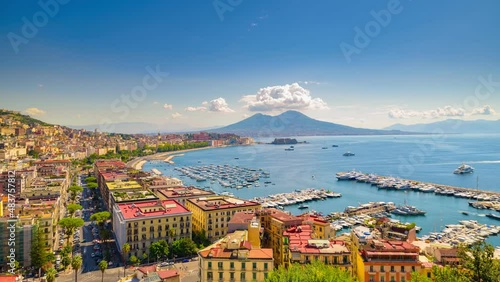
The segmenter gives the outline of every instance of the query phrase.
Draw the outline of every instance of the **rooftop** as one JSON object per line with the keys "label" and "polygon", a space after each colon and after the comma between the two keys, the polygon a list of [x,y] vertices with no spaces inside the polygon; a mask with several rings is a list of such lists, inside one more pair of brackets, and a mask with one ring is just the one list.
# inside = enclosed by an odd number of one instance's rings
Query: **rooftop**
{"label": "rooftop", "polygon": [[141,189],[143,188],[138,182],[134,180],[129,180],[131,181],[121,181],[107,182],[106,184],[109,190],[126,189]]}
{"label": "rooftop", "polygon": [[177,215],[191,212],[174,200],[166,200],[162,201],[158,200],[151,201],[147,201],[128,204],[124,203],[115,205],[120,209],[124,219],[136,219],[169,215]]}
{"label": "rooftop", "polygon": [[240,207],[260,207],[260,204],[256,202],[244,200],[236,198],[225,196],[214,196],[210,197],[203,197],[196,199],[188,199],[187,201],[206,211],[228,209]]}
{"label": "rooftop", "polygon": [[148,190],[143,190],[139,191],[133,190],[135,191],[115,191],[111,193],[111,197],[112,197],[115,203],[125,202],[127,201],[148,200],[158,200],[158,198],[155,194]]}
{"label": "rooftop", "polygon": [[260,211],[259,214],[265,214],[269,215],[273,218],[278,220],[282,222],[294,222],[298,225],[302,222],[301,218],[290,214],[280,210],[273,208],[268,208]]}
{"label": "rooftop", "polygon": [[345,242],[340,240],[336,240],[314,239],[312,229],[310,225],[302,225],[290,228],[283,232],[286,242],[288,241],[290,251],[311,254],[318,254],[322,253],[329,254],[346,254],[350,253],[349,249],[346,246]]}
{"label": "rooftop", "polygon": [[188,197],[198,197],[214,195],[214,193],[210,191],[206,191],[195,187],[172,187],[174,188],[170,188],[155,190],[157,191],[162,195],[166,197],[167,198],[172,199]]}

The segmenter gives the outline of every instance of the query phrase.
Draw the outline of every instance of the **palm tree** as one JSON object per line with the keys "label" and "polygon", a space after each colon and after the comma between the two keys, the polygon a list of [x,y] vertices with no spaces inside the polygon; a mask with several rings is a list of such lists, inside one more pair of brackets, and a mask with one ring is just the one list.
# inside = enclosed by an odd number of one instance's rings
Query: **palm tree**
{"label": "palm tree", "polygon": [[98,265],[100,270],[101,270],[102,274],[102,282],[103,282],[104,277],[104,273],[108,266],[108,265],[107,261],[103,260],[101,261],[100,261]]}
{"label": "palm tree", "polygon": [[52,267],[53,268],[49,268],[46,272],[46,281],[49,282],[54,282],[56,277],[55,274],[56,276],[57,271]]}
{"label": "palm tree", "polygon": [[78,255],[76,256],[74,256],[71,263],[72,268],[75,270],[75,282],[77,282],[77,277],[78,271],[82,265],[82,257]]}
{"label": "palm tree", "polygon": [[122,253],[124,264],[124,278],[126,275],[126,262],[127,262],[126,258],[126,254],[130,252],[131,247],[128,243],[124,243],[122,247]]}

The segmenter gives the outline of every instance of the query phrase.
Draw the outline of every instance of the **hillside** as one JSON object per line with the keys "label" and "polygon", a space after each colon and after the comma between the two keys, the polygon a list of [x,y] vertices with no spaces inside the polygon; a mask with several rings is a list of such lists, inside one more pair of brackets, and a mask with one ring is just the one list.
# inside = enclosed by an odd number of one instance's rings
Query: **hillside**
{"label": "hillside", "polygon": [[432,123],[424,124],[416,124],[410,125],[396,124],[384,129],[389,130],[399,130],[416,132],[443,133],[458,133],[462,134],[481,133],[500,133],[500,120],[493,121],[487,120],[479,120],[467,121],[456,119],[448,119],[446,120]]}

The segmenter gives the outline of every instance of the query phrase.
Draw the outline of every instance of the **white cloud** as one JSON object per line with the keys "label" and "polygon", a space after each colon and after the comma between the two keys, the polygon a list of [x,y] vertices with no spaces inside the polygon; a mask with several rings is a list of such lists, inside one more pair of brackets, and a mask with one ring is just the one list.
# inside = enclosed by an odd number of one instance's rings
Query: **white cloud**
{"label": "white cloud", "polygon": [[433,110],[423,111],[419,111],[399,109],[394,109],[389,111],[388,116],[394,119],[404,119],[417,117],[420,118],[428,118],[451,117],[462,117],[466,115],[465,109],[461,108],[456,108],[452,106],[444,106],[446,107],[438,108]]}
{"label": "white cloud", "polygon": [[172,110],[173,109],[173,105],[165,103],[163,106],[164,109],[167,110]]}
{"label": "white cloud", "polygon": [[471,113],[471,115],[496,115],[496,111],[489,105],[485,105],[485,106],[473,109]]}
{"label": "white cloud", "polygon": [[182,116],[183,115],[177,112],[174,113],[173,114],[172,112],[171,117],[174,119],[178,118]]}
{"label": "white cloud", "polygon": [[44,115],[46,113],[45,111],[38,108],[34,108],[34,107],[32,108],[28,108],[24,110],[25,113],[31,116],[37,116]]}
{"label": "white cloud", "polygon": [[326,84],[321,82],[315,81],[300,81],[297,83],[302,83],[306,85],[312,84],[313,85],[319,85]]}
{"label": "white cloud", "polygon": [[220,97],[219,98],[212,100],[209,102],[208,103],[208,110],[214,112],[224,112],[226,113],[233,112],[235,111],[231,109],[227,103],[224,98]]}
{"label": "white cloud", "polygon": [[185,108],[185,111],[193,112],[196,111],[205,111],[208,109],[205,107],[189,107]]}
{"label": "white cloud", "polygon": [[206,110],[213,112],[221,112],[228,113],[233,112],[235,111],[231,109],[227,103],[224,98],[220,97],[218,98],[210,101],[206,101],[202,102],[202,106],[196,107],[189,107],[185,108],[185,111],[191,111],[189,112],[198,111],[208,111]]}
{"label": "white cloud", "polygon": [[329,109],[326,103],[320,98],[312,98],[310,91],[302,87],[297,83],[290,84],[273,86],[262,88],[254,95],[249,95],[243,96],[241,100],[250,111],[267,111],[280,110],[297,109],[295,110],[304,109]]}

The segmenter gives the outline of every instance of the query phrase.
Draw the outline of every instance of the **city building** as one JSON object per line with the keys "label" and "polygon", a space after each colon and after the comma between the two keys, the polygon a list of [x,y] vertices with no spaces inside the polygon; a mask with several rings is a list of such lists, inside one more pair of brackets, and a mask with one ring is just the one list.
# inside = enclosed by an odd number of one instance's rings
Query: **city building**
{"label": "city building", "polygon": [[174,187],[166,189],[159,189],[155,190],[156,195],[162,199],[168,199],[175,200],[184,205],[186,204],[186,199],[196,199],[202,197],[212,196],[216,194],[212,191],[208,191],[194,187],[190,186],[191,187],[186,187],[180,186],[182,187]]}
{"label": "city building", "polygon": [[134,255],[139,258],[143,253],[147,253],[150,245],[154,242],[163,239],[169,243],[181,238],[191,238],[192,226],[192,213],[183,206],[174,200],[156,200],[152,201],[147,201],[115,204],[113,210],[113,229],[115,233],[117,243],[119,250],[126,243],[130,244],[131,248],[129,256]]}
{"label": "city building", "polygon": [[199,252],[200,282],[211,281],[232,281],[236,282],[245,281],[263,281],[274,268],[274,264],[272,250],[268,248],[260,248],[260,244],[253,245],[260,241],[259,236],[260,225],[257,219],[250,223],[249,230],[239,231],[226,235],[223,239]]}
{"label": "city building", "polygon": [[149,189],[154,191],[158,189],[162,189],[178,187],[182,187],[183,183],[180,179],[172,177],[160,176],[155,176],[151,177],[148,177],[141,180],[143,186]]}
{"label": "city building", "polygon": [[142,191],[146,191],[137,181],[133,180],[124,181],[120,180],[114,180],[116,181],[104,183],[104,192],[102,196],[104,202],[107,206],[107,209],[111,211],[112,207],[113,207],[111,198],[111,194],[118,192],[118,194],[123,193],[132,192],[139,193]]}
{"label": "city building", "polygon": [[186,199],[186,208],[193,213],[193,231],[200,232],[204,230],[208,239],[212,241],[212,242],[223,237],[227,234],[228,227],[228,223],[236,212],[248,212],[253,213],[261,208],[260,204],[256,202],[244,200],[227,196],[212,196],[208,197],[202,197],[195,199]]}
{"label": "city building", "polygon": [[317,238],[315,234],[315,230],[314,226],[307,224],[294,227],[292,227],[286,230],[283,235],[284,239],[283,250],[283,266],[288,267],[290,263],[298,263],[302,264],[312,262],[313,260],[317,260],[329,265],[335,266],[351,274],[352,272],[351,253],[344,241],[331,239],[325,239]]}

